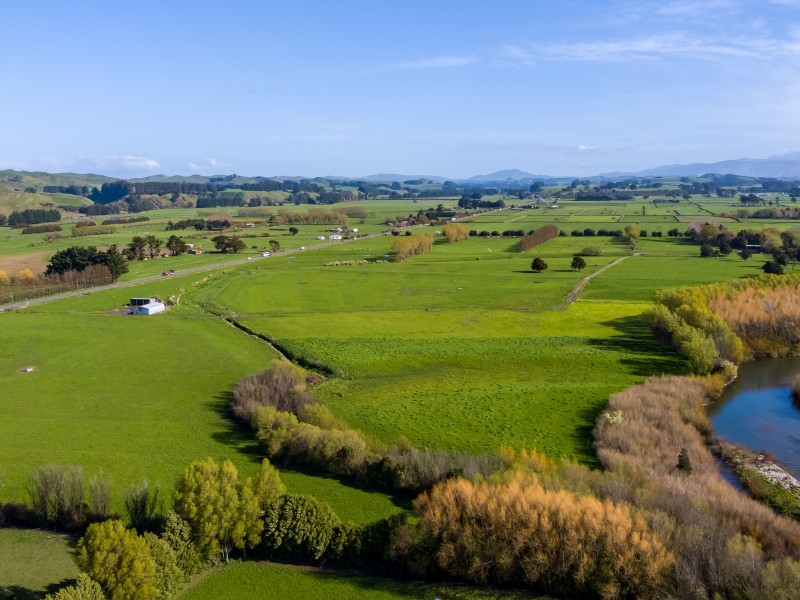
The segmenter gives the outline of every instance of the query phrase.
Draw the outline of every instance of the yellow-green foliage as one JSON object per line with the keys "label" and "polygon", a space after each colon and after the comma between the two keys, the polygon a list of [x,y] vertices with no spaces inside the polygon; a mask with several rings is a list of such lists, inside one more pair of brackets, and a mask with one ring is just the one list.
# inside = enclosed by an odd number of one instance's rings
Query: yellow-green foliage
{"label": "yellow-green foliage", "polygon": [[634,595],[638,598],[653,598],[674,564],[674,558],[642,516],[624,504],[559,490],[548,491],[532,476],[517,475],[504,484],[474,483],[464,479],[450,480],[437,485],[414,503],[419,522],[415,534],[420,543],[413,549],[405,545],[401,534],[395,541],[400,553],[410,549],[412,554],[431,548],[430,556],[411,557],[412,560],[429,560],[449,574],[481,583],[496,582],[506,585],[538,587],[564,594],[593,593],[603,598],[616,598]]}
{"label": "yellow-green foliage", "polygon": [[111,600],[145,600],[158,598],[159,592],[156,585],[156,565],[143,538],[139,537],[135,531],[126,529],[123,523],[117,520],[111,520],[100,523],[95,523],[89,526],[84,537],[78,542],[78,562],[81,569],[100,585]]}
{"label": "yellow-green foliage", "polygon": [[442,232],[448,241],[448,243],[456,243],[468,239],[469,235],[469,228],[465,225],[457,223],[448,223],[443,228]]}
{"label": "yellow-green foliage", "polygon": [[210,458],[205,461],[197,461],[188,467],[179,481],[174,496],[174,510],[189,523],[197,546],[212,560],[219,557],[227,561],[232,548],[253,547],[258,544],[263,525],[260,515],[260,503],[254,492],[250,480],[240,483],[237,468],[228,460],[219,465]]}
{"label": "yellow-green foliage", "polygon": [[105,600],[101,586],[84,573],[79,574],[75,585],[63,588],[54,594],[49,594],[45,596],[45,600]]}
{"label": "yellow-green foliage", "polygon": [[659,291],[656,300],[661,307],[653,311],[654,328],[670,337],[674,346],[691,361],[697,373],[707,373],[707,341],[704,347],[699,335],[685,330],[691,328],[713,342],[718,357],[737,363],[746,357],[776,356],[794,352],[800,344],[800,275],[764,275],[759,277],[737,281]]}
{"label": "yellow-green foliage", "polygon": [[399,262],[404,260],[412,256],[423,254],[428,251],[433,247],[433,236],[429,234],[421,234],[412,236],[398,237],[394,240],[392,248],[395,253],[395,260]]}

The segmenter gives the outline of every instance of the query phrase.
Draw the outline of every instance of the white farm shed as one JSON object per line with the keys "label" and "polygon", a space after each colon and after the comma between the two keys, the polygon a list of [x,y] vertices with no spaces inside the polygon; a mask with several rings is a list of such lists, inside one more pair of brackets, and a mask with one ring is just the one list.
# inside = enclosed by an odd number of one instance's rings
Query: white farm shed
{"label": "white farm shed", "polygon": [[131,298],[130,304],[131,310],[131,314],[136,315],[141,315],[150,316],[165,311],[165,304],[153,298]]}

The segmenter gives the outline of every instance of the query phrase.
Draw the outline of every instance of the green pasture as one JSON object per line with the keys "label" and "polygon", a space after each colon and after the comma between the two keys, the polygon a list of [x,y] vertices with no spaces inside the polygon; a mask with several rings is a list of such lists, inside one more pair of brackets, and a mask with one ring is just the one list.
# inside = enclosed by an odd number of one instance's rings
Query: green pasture
{"label": "green pasture", "polygon": [[400,582],[343,571],[336,571],[263,563],[248,562],[230,564],[216,570],[202,578],[180,596],[180,600],[215,600],[219,599],[260,600],[267,597],[285,600],[328,600],[333,597],[339,600],[435,600],[492,600],[502,598],[526,598],[531,600],[542,597],[502,590],[493,591],[458,585]]}
{"label": "green pasture", "polygon": [[[230,418],[226,407],[232,385],[242,377],[264,368],[275,355],[267,345],[242,334],[216,317],[203,316],[198,311],[182,317],[175,313],[150,319],[124,317],[111,312],[81,313],[68,310],[62,313],[28,312],[2,314],[5,351],[0,359],[0,386],[5,390],[0,404],[0,465],[6,474],[4,500],[24,500],[26,479],[36,467],[53,462],[80,465],[88,476],[101,472],[112,480],[116,506],[127,487],[146,478],[169,494],[182,470],[192,461],[208,457],[232,460],[245,476],[254,472],[262,457],[251,433]],[[312,473],[286,471],[286,484],[292,492],[311,493],[330,504],[343,519],[366,523],[397,512],[406,502]],[[25,367],[35,367],[32,373],[19,372]],[[82,297],[71,300],[77,306]]]}
{"label": "green pasture", "polygon": [[74,557],[74,540],[64,535],[41,530],[23,530],[11,528],[0,528],[0,600],[31,600],[38,599],[60,587],[72,583],[79,573]]}
{"label": "green pasture", "polygon": [[[578,303],[561,310],[569,292],[581,278],[619,257],[631,255],[628,247],[601,237],[587,241],[604,249],[604,256],[587,258],[588,268],[580,274],[569,267],[572,255],[588,244],[585,238],[559,237],[526,253],[519,253],[517,240],[473,238],[452,246],[442,241],[428,254],[402,262],[336,267],[322,266],[335,255],[344,260],[388,254],[390,239],[369,240],[273,262],[267,267],[207,286],[195,298],[233,312],[240,322],[308,361],[321,363],[337,375],[319,388],[319,397],[349,423],[389,443],[402,435],[420,446],[489,452],[504,443],[592,461],[588,431],[609,394],[655,370],[672,371],[682,368],[676,360],[661,360],[662,352],[650,340],[641,314],[646,306],[611,302],[601,305]],[[530,272],[532,257],[542,256],[551,266],[544,274]],[[569,375],[577,368],[582,372],[579,380]]]}

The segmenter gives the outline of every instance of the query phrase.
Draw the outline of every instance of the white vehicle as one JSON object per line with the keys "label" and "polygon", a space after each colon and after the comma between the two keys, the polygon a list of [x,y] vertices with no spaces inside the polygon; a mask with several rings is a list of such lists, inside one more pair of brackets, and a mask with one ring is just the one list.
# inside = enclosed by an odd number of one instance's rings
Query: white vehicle
{"label": "white vehicle", "polygon": [[307,249],[303,246],[298,249],[302,251],[306,250]]}
{"label": "white vehicle", "polygon": [[270,256],[270,252],[262,252],[262,257],[268,257]]}

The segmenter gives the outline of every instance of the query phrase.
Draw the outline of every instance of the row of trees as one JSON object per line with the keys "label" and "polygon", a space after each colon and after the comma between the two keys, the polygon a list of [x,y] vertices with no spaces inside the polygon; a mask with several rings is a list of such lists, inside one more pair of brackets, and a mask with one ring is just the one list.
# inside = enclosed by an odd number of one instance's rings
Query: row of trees
{"label": "row of trees", "polygon": [[546,225],[531,232],[522,238],[520,245],[520,249],[524,252],[530,249],[557,237],[560,234],[558,228],[552,225]]}
{"label": "row of trees", "polygon": [[128,272],[127,258],[118,249],[116,245],[112,245],[105,251],[98,251],[95,246],[74,246],[57,252],[51,258],[46,268],[46,275],[63,275],[70,271],[81,272],[93,265],[100,265],[108,269],[112,281],[116,281],[121,275]]}
{"label": "row of trees", "polygon": [[395,260],[399,262],[405,260],[410,257],[423,254],[429,251],[433,248],[434,240],[432,235],[428,234],[419,234],[405,237],[397,237],[393,242],[392,248],[395,253]]}
{"label": "row of trees", "polygon": [[57,209],[26,209],[19,211],[14,211],[6,219],[7,224],[12,227],[23,227],[43,223],[56,222],[61,220],[61,212]]}

